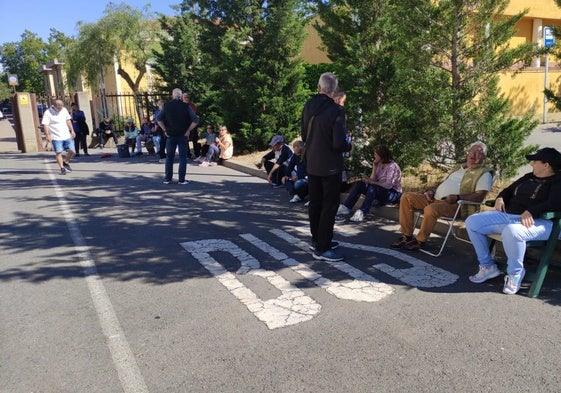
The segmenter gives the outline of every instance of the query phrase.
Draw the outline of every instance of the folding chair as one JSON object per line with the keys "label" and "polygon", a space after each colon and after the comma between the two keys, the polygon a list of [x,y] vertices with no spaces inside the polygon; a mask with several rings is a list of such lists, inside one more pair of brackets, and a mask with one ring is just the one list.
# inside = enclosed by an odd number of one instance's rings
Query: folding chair
{"label": "folding chair", "polygon": [[[448,225],[448,229],[441,245],[438,252],[434,253],[428,250],[422,249],[422,248],[418,250],[434,257],[437,257],[441,255],[451,233],[455,239],[471,244],[470,240],[466,238],[462,238],[456,231],[455,226],[456,222],[461,219],[460,214],[463,205],[472,205],[481,206],[484,202],[475,202],[463,200],[459,200],[458,203],[458,207],[452,217],[439,217],[439,220],[444,221]],[[415,210],[416,218],[415,216],[414,228],[416,228],[421,217],[423,213],[423,210]],[[493,171],[492,185],[495,183],[499,176],[499,171]]]}
{"label": "folding chair", "polygon": [[[530,241],[526,242],[527,247],[539,250],[540,256],[538,266],[534,272],[527,272],[523,280],[532,282],[531,286],[528,292],[528,297],[534,298],[538,296],[550,264],[556,264],[552,261],[555,250],[559,241],[559,236],[561,232],[561,211],[543,213],[540,217],[554,221],[549,238],[543,241]],[[491,234],[487,236],[490,240],[490,250],[493,252],[496,246],[496,241],[502,241],[500,234]],[[487,201],[485,205],[493,206],[494,201]]]}
{"label": "folding chair", "polygon": [[[474,205],[481,206],[483,202],[475,202],[463,200],[458,201],[458,206],[455,213],[452,217],[448,217],[444,216],[439,218],[439,220],[444,221],[448,226],[448,228],[440,247],[438,252],[434,253],[428,250],[420,248],[419,251],[423,252],[434,257],[437,257],[441,255],[448,240],[451,234],[456,239],[471,244],[470,240],[462,237],[458,234],[456,229],[454,228],[457,221],[460,220],[460,213],[463,205]],[[417,227],[423,213],[423,210],[415,210],[415,214],[416,216],[415,220],[414,227]]]}

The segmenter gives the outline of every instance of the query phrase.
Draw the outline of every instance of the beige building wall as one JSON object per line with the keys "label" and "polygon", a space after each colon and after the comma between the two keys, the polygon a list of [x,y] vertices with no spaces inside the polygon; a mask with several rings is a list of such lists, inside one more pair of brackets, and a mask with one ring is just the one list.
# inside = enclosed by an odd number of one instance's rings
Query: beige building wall
{"label": "beige building wall", "polygon": [[[537,118],[542,119],[544,107],[545,56],[535,58],[530,66],[517,73],[510,73],[501,75],[500,88],[511,101],[513,115],[519,115],[531,113]],[[543,43],[542,32],[544,26],[561,26],[561,9],[555,4],[554,0],[511,0],[505,11],[505,15],[511,16],[528,9],[528,13],[516,26],[516,33],[511,41],[511,45],[518,45],[529,42]],[[304,61],[314,64],[330,61],[321,49],[321,41],[315,29],[311,25],[307,27],[308,35],[303,47],[303,55]],[[548,74],[549,86],[557,95],[561,95],[561,60],[550,57]],[[552,104],[547,104],[547,121],[561,121],[561,113],[555,109]]]}

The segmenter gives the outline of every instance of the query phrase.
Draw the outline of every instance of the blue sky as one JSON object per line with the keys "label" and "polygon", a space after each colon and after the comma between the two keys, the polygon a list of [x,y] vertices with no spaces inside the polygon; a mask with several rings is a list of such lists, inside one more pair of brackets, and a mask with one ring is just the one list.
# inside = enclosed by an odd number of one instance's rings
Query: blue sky
{"label": "blue sky", "polygon": [[[33,32],[46,41],[49,35],[50,28],[54,28],[70,36],[77,36],[76,23],[80,20],[87,23],[97,22],[101,18],[106,5],[111,2],[107,0],[53,0],[49,1],[39,0],[0,0],[0,44],[8,42],[20,41],[21,35],[26,29]],[[170,6],[180,4],[182,0],[130,0],[120,1],[112,1],[117,4],[124,3],[139,9],[150,3],[150,9],[156,18],[158,12],[168,15],[173,15],[177,14]]]}

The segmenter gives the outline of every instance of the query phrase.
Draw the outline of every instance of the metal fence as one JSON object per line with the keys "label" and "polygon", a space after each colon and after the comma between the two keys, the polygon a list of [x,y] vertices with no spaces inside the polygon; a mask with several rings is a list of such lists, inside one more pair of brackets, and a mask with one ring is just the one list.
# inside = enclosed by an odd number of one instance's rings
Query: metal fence
{"label": "metal fence", "polygon": [[[157,110],[157,104],[158,100],[169,97],[169,93],[152,93],[142,92],[137,95],[133,94],[123,94],[109,93],[102,91],[98,94],[93,95],[90,104],[93,118],[92,120],[95,125],[99,124],[106,117],[112,119],[118,131],[123,128],[126,119],[131,118],[138,126],[141,122],[142,117],[147,117],[152,121],[154,112]],[[68,108],[73,101],[73,95],[60,97],[37,96],[37,105],[40,118],[45,109],[49,108],[52,103],[55,99],[59,99],[63,100]]]}

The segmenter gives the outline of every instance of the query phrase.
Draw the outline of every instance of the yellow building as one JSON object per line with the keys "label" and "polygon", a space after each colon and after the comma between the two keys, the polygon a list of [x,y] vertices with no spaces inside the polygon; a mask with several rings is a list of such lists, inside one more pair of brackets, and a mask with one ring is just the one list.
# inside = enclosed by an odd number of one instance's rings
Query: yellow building
{"label": "yellow building", "polygon": [[[531,113],[540,119],[547,118],[548,121],[561,121],[561,113],[551,104],[546,105],[547,111],[544,117],[544,91],[546,70],[544,56],[535,58],[530,66],[517,73],[512,72],[501,74],[500,85],[501,89],[511,101],[512,114],[517,115]],[[524,10],[530,10],[519,22],[516,26],[516,33],[511,41],[511,45],[518,45],[522,43],[531,42],[543,45],[543,28],[547,26],[561,26],[561,9],[555,4],[554,0],[511,0],[509,5],[505,11],[505,15],[512,16],[517,14]],[[308,37],[303,46],[303,57],[305,61],[314,64],[330,61],[321,49],[321,42],[317,33],[311,25],[307,27]],[[549,58],[548,71],[548,88],[561,95],[561,69],[558,59]]]}

